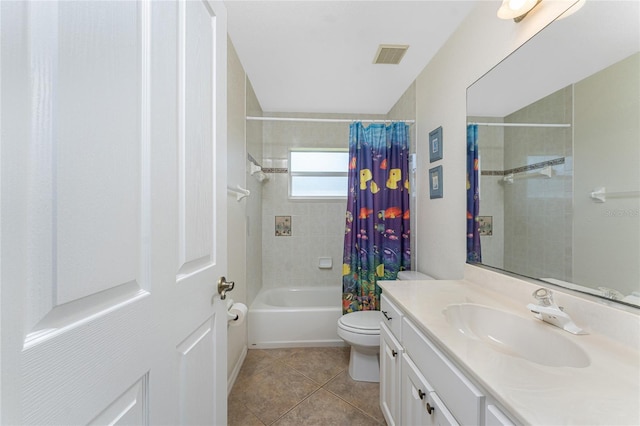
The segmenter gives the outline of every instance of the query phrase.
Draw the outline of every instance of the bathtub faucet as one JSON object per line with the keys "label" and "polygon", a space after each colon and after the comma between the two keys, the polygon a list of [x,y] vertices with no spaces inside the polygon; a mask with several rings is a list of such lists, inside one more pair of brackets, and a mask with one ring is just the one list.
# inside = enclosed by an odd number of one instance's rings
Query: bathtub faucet
{"label": "bathtub faucet", "polygon": [[529,303],[527,307],[534,315],[536,318],[560,328],[573,334],[589,334],[574,323],[570,316],[565,312],[563,307],[559,306],[554,302],[552,292],[545,288],[540,288],[532,293],[533,297],[537,300],[537,304]]}

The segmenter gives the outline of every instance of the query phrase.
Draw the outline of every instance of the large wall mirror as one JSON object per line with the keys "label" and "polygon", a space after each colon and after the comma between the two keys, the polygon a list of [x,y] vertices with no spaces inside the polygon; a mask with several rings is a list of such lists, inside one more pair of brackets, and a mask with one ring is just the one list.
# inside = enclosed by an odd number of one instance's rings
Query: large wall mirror
{"label": "large wall mirror", "polygon": [[480,235],[482,264],[636,306],[640,304],[640,1],[588,1],[579,10],[552,23],[475,83],[468,89],[467,113],[469,122],[476,125],[479,150]]}

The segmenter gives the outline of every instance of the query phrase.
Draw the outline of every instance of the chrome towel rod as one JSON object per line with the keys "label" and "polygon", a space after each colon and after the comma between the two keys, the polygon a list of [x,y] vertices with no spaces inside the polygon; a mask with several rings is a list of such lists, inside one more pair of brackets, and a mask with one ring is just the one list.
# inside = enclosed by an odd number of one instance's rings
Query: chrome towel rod
{"label": "chrome towel rod", "polygon": [[310,118],[288,117],[268,117],[250,116],[246,116],[246,120],[259,121],[278,121],[301,122],[317,122],[340,123],[350,123],[360,121],[360,122],[375,123],[380,123],[403,122],[407,124],[414,124],[416,120],[401,120],[369,119],[346,119],[338,118],[334,119],[326,118]]}
{"label": "chrome towel rod", "polygon": [[469,125],[474,124],[479,126],[500,127],[536,127],[559,128],[567,128],[571,127],[571,124],[566,124],[562,123],[558,124],[550,123],[514,123],[480,122],[468,122]]}

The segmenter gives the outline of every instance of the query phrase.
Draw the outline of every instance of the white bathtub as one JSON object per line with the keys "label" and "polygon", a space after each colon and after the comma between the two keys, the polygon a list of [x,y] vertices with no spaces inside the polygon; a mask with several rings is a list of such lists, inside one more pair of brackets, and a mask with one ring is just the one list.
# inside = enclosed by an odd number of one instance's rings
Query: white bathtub
{"label": "white bathtub", "polygon": [[276,348],[312,346],[343,346],[344,342],[337,334],[337,321],[342,314],[341,305],[341,287],[312,287],[310,288],[286,288],[264,289],[259,292],[249,309],[248,318],[248,332],[249,348]]}

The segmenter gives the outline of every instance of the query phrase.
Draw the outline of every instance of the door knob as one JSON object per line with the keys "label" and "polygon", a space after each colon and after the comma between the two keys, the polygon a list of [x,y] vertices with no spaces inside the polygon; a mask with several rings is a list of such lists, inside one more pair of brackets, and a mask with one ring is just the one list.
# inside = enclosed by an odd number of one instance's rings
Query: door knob
{"label": "door knob", "polygon": [[219,278],[217,288],[218,292],[220,295],[222,300],[226,300],[226,292],[232,291],[234,289],[235,283],[231,281],[227,282],[225,277],[223,276]]}

